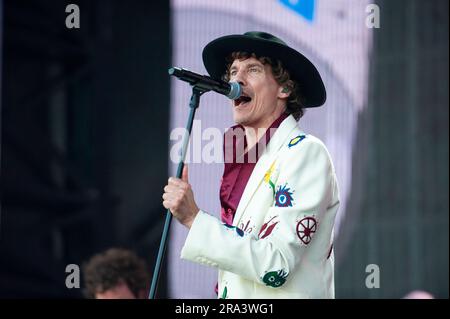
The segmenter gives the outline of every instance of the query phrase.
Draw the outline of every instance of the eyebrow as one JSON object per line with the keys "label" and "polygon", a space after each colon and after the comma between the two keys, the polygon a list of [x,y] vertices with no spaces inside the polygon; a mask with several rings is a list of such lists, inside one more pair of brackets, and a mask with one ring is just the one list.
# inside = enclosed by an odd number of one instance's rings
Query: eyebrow
{"label": "eyebrow", "polygon": [[[249,64],[245,66],[247,69],[253,67],[261,67],[262,69],[263,65],[262,64],[256,63],[253,63]],[[230,71],[237,69],[237,67],[236,66],[232,66],[230,69]]]}

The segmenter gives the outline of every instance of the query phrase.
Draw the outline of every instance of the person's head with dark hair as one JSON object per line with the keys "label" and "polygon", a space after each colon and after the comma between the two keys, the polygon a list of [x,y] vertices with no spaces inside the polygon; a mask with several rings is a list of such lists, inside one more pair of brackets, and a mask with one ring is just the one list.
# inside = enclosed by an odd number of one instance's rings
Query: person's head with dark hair
{"label": "person's head with dark hair", "polygon": [[326,90],[319,72],[309,59],[301,53],[288,45],[282,39],[265,32],[253,31],[238,35],[230,35],[217,38],[206,45],[203,51],[203,60],[206,70],[212,78],[221,78],[226,81],[237,82],[241,85],[242,92],[241,97],[233,101],[232,106],[234,122],[247,128],[260,129],[266,129],[280,116],[292,116],[297,122],[303,115],[306,108],[318,107],[324,104],[326,100]]}
{"label": "person's head with dark hair", "polygon": [[83,271],[85,287],[85,293],[88,298],[103,299],[138,299],[145,298],[149,279],[146,265],[144,261],[131,251],[124,249],[112,248],[104,252],[93,256],[87,263],[83,265]]}
{"label": "person's head with dark hair", "polygon": [[304,115],[305,109],[298,83],[296,81],[292,80],[288,70],[285,68],[280,60],[264,56],[258,56],[254,53],[251,54],[247,52],[238,51],[230,54],[226,59],[228,63],[226,67],[226,72],[222,79],[229,82],[231,78],[230,74],[230,70],[235,60],[243,61],[252,58],[257,60],[264,65],[268,65],[273,76],[278,85],[282,87],[285,92],[290,94],[285,99],[285,114],[290,115],[291,113],[297,121]]}

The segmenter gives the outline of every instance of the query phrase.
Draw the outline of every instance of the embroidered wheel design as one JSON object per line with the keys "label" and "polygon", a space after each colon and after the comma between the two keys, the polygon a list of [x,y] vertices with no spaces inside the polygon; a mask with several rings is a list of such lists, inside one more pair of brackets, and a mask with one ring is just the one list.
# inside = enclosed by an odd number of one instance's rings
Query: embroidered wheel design
{"label": "embroidered wheel design", "polygon": [[317,221],[312,217],[305,217],[297,223],[296,231],[299,238],[305,245],[309,244],[311,240],[314,233],[316,232],[317,228]]}

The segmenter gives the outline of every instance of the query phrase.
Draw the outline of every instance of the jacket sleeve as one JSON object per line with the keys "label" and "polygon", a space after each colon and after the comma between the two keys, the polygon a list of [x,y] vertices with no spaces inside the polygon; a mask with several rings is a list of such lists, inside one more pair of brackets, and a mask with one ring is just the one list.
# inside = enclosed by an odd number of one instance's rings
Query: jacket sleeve
{"label": "jacket sleeve", "polygon": [[[328,208],[333,204],[335,180],[333,166],[325,146],[318,140],[309,136],[293,148],[286,147],[283,154],[279,156],[278,163],[279,174],[277,180],[273,182],[274,197],[272,206],[265,212],[260,212],[265,215],[263,224],[258,232],[248,235],[238,228],[223,224],[220,220],[204,212],[200,211],[193,223],[181,253],[182,258],[222,269],[256,282],[263,283],[274,288],[282,286],[289,278],[289,273],[300,263],[305,252],[314,245],[314,249],[322,247],[329,247],[329,243],[326,239],[332,231],[334,218],[324,218]],[[314,243],[317,238],[328,243]],[[326,259],[327,252],[325,248],[321,253]],[[317,236],[321,232],[326,232],[326,236]]]}

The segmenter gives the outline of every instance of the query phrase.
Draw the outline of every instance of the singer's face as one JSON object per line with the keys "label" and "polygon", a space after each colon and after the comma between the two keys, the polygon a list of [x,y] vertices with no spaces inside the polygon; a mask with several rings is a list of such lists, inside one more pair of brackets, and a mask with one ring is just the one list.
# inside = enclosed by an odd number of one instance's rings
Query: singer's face
{"label": "singer's face", "polygon": [[282,92],[282,88],[276,81],[272,73],[271,65],[265,65],[256,58],[251,57],[243,60],[236,59],[232,64],[229,71],[231,81],[240,83],[242,87],[242,96],[238,99],[232,102],[234,121],[238,124],[256,129],[261,128],[267,128],[284,112],[286,100],[286,94]]}

